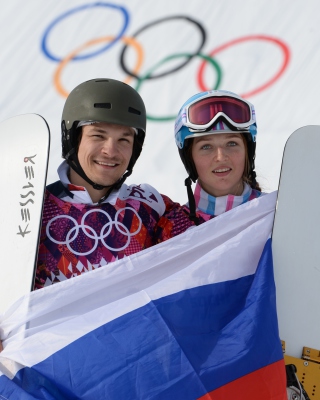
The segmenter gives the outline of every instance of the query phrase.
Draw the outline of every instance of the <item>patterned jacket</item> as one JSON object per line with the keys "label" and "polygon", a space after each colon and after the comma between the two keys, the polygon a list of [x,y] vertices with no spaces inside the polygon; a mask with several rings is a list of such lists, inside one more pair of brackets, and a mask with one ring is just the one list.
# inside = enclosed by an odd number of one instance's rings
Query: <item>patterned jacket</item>
{"label": "patterned jacket", "polygon": [[[149,184],[129,185],[123,184],[119,190],[111,193],[105,202],[101,204],[86,204],[75,202],[74,198],[84,189],[70,184],[66,186],[61,181],[57,181],[46,189],[35,285],[36,289],[79,275],[145,249],[179,234],[194,224],[190,221],[187,214],[178,203],[174,203],[168,197],[161,195]],[[157,226],[161,221],[161,229]],[[168,214],[169,218],[164,217]]]}

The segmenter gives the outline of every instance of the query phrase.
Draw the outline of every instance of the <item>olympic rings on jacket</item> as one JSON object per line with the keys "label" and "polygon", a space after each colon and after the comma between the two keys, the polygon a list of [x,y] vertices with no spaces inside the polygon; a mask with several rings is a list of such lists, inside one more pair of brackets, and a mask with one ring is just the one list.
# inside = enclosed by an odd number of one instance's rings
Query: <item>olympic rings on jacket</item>
{"label": "olympic rings on jacket", "polygon": [[[129,207],[125,207],[118,210],[113,221],[106,211],[99,209],[88,210],[83,216],[79,225],[76,219],[68,215],[60,215],[52,218],[48,223],[46,227],[46,233],[48,238],[54,243],[62,245],[66,245],[70,252],[79,256],[85,256],[95,252],[100,240],[104,247],[112,251],[120,251],[126,249],[129,245],[132,237],[140,232],[142,225],[141,219],[135,209]],[[74,225],[67,233],[65,240],[58,240],[53,237],[50,230],[52,223],[60,219],[68,219],[72,221]],[[128,228],[123,223],[118,221],[119,214],[126,210],[132,211],[139,221],[139,226],[134,232],[130,232]],[[76,241],[80,231],[80,229],[85,236],[94,240],[93,248],[85,252],[79,252],[71,247],[71,243]],[[93,213],[102,213],[107,217],[108,221],[101,229],[98,235],[93,227],[85,223],[87,216]],[[112,232],[116,231],[126,237],[126,243],[121,247],[116,248],[108,245],[105,240],[110,234]]]}

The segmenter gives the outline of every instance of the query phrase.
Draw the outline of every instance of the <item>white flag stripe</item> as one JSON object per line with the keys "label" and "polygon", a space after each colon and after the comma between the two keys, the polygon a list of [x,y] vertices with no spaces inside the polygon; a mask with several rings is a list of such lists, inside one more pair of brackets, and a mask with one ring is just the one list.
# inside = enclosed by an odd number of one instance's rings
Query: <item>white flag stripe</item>
{"label": "white flag stripe", "polygon": [[[273,212],[258,221],[254,222],[251,226],[247,227],[241,232],[222,244],[217,246],[213,246],[211,250],[205,252],[201,251],[197,251],[198,259],[191,263],[186,263],[183,269],[153,285],[148,290],[150,297],[155,300],[166,295],[173,294],[183,290],[189,289],[207,284],[223,282],[229,280],[233,280],[255,273],[260,258],[265,244],[270,235],[273,222]],[[171,268],[170,262],[166,267]]]}
{"label": "white flag stripe", "polygon": [[[18,338],[16,334],[3,351],[0,356],[0,370],[9,377],[13,377],[21,368],[30,367],[44,360],[48,357],[89,332],[118,317],[142,306],[148,303],[150,299],[144,291],[131,295],[119,300],[96,309],[85,314],[79,314],[77,317],[69,318],[65,321],[54,321],[49,327],[45,325],[38,325],[37,332],[32,334],[28,331],[28,337],[24,338],[22,333]],[[46,345],[50,342],[50,346]]]}
{"label": "white flag stripe", "polygon": [[[143,271],[143,283],[135,291],[149,287],[157,281],[172,275],[199,259],[199,254],[204,254],[223,243],[266,215],[273,214],[276,200],[276,192],[274,192],[236,208],[223,215],[208,222],[202,226],[194,228],[175,238],[149,249],[91,272],[61,283],[31,293],[18,300],[5,314],[0,317],[0,324],[2,332],[1,338],[5,339],[15,333],[30,320],[35,321],[40,316],[42,322],[74,316],[79,314],[78,301],[82,303],[80,312],[84,313],[133,293],[130,284],[135,276],[138,281]],[[47,302],[49,296],[53,299],[50,314],[48,308],[44,308],[43,304]],[[162,296],[173,293],[169,290],[163,288]],[[225,272],[224,280],[228,280],[228,268]],[[61,308],[65,308],[65,315],[61,314]],[[98,296],[99,290],[103,293],[103,297]],[[121,289],[121,293],[118,292],[118,284]]]}

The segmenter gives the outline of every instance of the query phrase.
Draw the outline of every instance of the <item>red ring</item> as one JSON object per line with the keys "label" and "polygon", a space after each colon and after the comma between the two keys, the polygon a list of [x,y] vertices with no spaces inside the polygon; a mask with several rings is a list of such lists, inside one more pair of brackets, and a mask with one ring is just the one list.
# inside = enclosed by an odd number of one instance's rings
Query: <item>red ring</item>
{"label": "red ring", "polygon": [[[283,73],[287,67],[289,62],[290,56],[290,51],[288,46],[283,42],[279,39],[272,37],[264,35],[250,35],[235,39],[220,46],[212,51],[209,55],[212,57],[229,47],[236,44],[247,41],[252,40],[259,40],[271,42],[279,46],[283,52],[284,58],[283,63],[279,71],[268,81],[264,84],[259,87],[239,96],[247,98],[261,92],[274,83]],[[201,91],[207,91],[211,89],[205,87],[203,79],[203,71],[207,61],[203,61],[200,65],[197,78],[197,81]]]}

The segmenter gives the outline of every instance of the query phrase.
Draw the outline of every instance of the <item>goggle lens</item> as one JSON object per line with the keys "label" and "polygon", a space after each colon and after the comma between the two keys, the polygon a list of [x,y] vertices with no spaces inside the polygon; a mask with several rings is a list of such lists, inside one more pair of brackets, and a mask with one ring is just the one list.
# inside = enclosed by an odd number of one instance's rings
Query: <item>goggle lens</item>
{"label": "goggle lens", "polygon": [[212,121],[217,114],[221,112],[228,116],[231,120],[237,123],[241,124],[249,122],[251,119],[251,114],[249,105],[245,103],[240,100],[229,97],[210,97],[201,100],[193,104],[189,107],[188,114],[189,120],[192,124],[199,125],[205,125]]}

